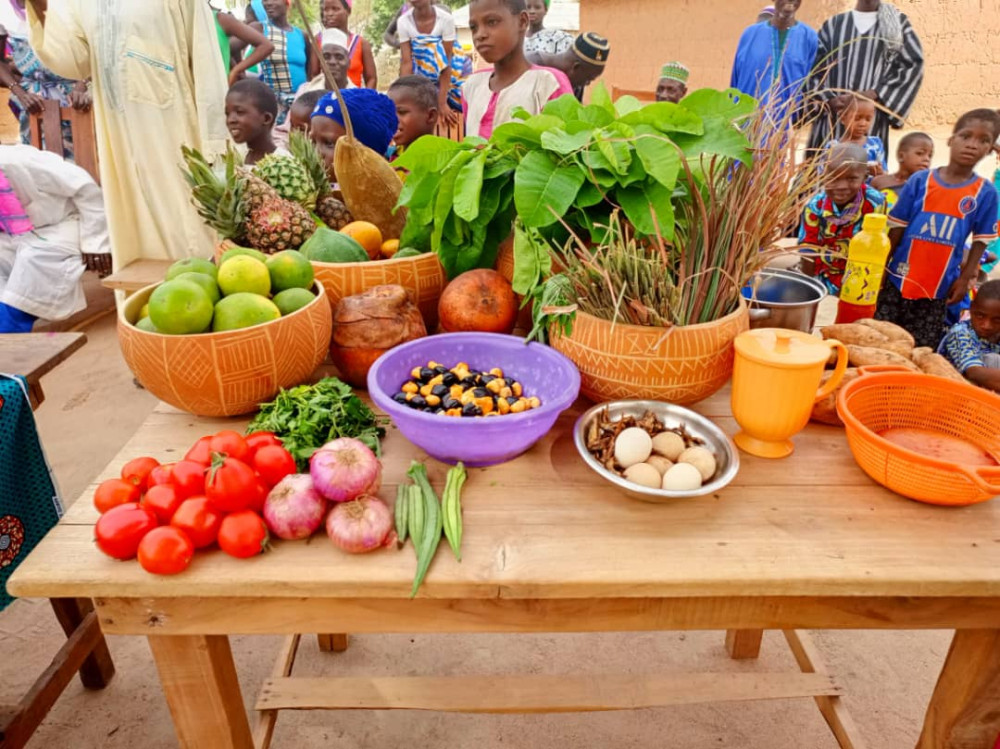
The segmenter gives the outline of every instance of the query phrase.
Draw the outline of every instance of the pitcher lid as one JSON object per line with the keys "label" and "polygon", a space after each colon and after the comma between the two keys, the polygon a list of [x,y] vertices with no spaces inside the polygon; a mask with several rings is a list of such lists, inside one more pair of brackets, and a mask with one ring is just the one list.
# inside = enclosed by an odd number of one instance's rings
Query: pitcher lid
{"label": "pitcher lid", "polygon": [[830,346],[818,337],[798,331],[776,328],[761,328],[746,331],[735,338],[736,353],[751,360],[768,365],[786,368],[798,368],[811,367],[826,362],[830,355]]}

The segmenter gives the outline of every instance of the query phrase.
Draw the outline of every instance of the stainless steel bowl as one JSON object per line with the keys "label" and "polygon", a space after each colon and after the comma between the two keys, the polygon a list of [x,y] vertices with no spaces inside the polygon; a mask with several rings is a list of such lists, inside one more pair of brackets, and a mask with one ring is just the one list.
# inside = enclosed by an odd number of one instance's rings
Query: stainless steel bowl
{"label": "stainless steel bowl", "polygon": [[827,295],[826,287],[819,281],[796,271],[768,268],[759,272],[751,281],[749,286],[742,291],[750,306],[751,328],[785,328],[812,333],[819,305]]}
{"label": "stainless steel bowl", "polygon": [[[722,430],[707,418],[689,409],[665,402],[641,400],[624,400],[600,404],[590,409],[578,418],[574,428],[574,443],[582,459],[598,475],[633,498],[649,502],[659,502],[703,496],[719,491],[731,482],[739,471],[739,454],[735,446]],[[648,411],[652,411],[668,428],[683,424],[690,434],[704,441],[705,447],[714,453],[717,463],[716,475],[699,489],[687,492],[681,492],[648,488],[630,482],[606,469],[587,449],[586,437],[589,426],[605,408],[613,420],[628,415],[640,418]]]}

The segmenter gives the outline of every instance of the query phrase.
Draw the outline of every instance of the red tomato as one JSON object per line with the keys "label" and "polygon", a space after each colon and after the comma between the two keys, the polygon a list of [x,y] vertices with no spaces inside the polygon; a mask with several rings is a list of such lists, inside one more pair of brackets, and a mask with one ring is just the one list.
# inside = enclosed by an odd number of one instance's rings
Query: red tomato
{"label": "red tomato", "polygon": [[153,512],[160,524],[168,524],[181,503],[183,499],[178,493],[176,487],[171,484],[163,484],[150,487],[140,504]]}
{"label": "red tomato", "polygon": [[199,439],[185,455],[183,460],[196,462],[207,466],[211,464],[211,449],[210,444],[213,436],[206,436]]}
{"label": "red tomato", "polygon": [[141,457],[132,460],[125,464],[121,471],[121,478],[126,481],[134,484],[139,487],[141,493],[147,489],[147,482],[150,472],[160,465],[158,461],[151,457]]}
{"label": "red tomato", "polygon": [[103,514],[114,507],[128,503],[135,503],[139,501],[141,493],[140,487],[134,483],[121,479],[113,478],[102,482],[95,491],[94,504],[98,511]]}
{"label": "red tomato", "polygon": [[147,488],[157,485],[167,484],[171,482],[174,463],[162,464],[152,469],[147,480]]}
{"label": "red tomato", "polygon": [[259,474],[255,474],[256,478],[256,491],[252,497],[247,509],[251,509],[259,514],[262,514],[265,501],[271,489],[260,476]]}
{"label": "red tomato", "polygon": [[198,462],[187,460],[183,460],[174,464],[172,469],[171,482],[176,489],[181,500],[198,495],[203,495],[205,490],[206,466]]}
{"label": "red tomato", "polygon": [[248,458],[251,460],[258,450],[266,446],[276,446],[281,447],[282,443],[273,432],[259,431],[246,436],[245,440],[248,446],[249,453]]}
{"label": "red tomato", "polygon": [[250,510],[245,510],[227,515],[222,521],[218,536],[219,546],[224,552],[238,558],[247,558],[261,553],[265,550],[268,539],[268,533],[264,521],[257,513]]}
{"label": "red tomato", "polygon": [[169,524],[184,531],[191,540],[196,548],[203,548],[215,543],[222,520],[222,515],[211,508],[206,497],[198,496],[183,501],[174,514]]}
{"label": "red tomato", "polygon": [[244,510],[254,505],[259,491],[257,476],[251,467],[239,460],[232,458],[226,458],[210,468],[206,482],[205,493],[210,505],[218,512],[226,513]]}
{"label": "red tomato", "polygon": [[148,509],[140,507],[137,503],[129,503],[115,508],[101,516],[95,525],[95,540],[101,551],[116,559],[127,560],[135,557],[141,540],[148,533],[158,527],[154,513]]}
{"label": "red tomato", "polygon": [[138,559],[141,566],[148,572],[160,575],[171,575],[179,573],[187,569],[193,557],[195,548],[190,538],[180,529],[170,526],[164,526],[154,529],[145,535],[138,546]]}
{"label": "red tomato", "polygon": [[296,473],[297,468],[295,460],[287,450],[278,446],[265,446],[258,449],[253,458],[253,466],[267,485],[272,488],[280,482],[285,476]]}
{"label": "red tomato", "polygon": [[243,436],[232,430],[222,430],[212,437],[210,444],[211,451],[224,454],[229,457],[239,460],[243,460],[247,457],[249,450],[248,446]]}

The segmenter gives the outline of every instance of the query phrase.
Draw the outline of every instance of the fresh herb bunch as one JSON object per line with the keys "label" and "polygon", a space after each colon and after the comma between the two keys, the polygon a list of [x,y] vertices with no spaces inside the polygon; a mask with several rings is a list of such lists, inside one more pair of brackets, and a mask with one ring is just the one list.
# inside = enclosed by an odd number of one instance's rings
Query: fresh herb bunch
{"label": "fresh herb bunch", "polygon": [[351,437],[359,440],[380,456],[380,439],[385,436],[384,422],[355,394],[350,386],[336,378],[326,378],[313,385],[303,385],[279,392],[274,401],[262,405],[258,414],[249,425],[247,432],[266,431],[274,432],[296,461],[299,471],[308,472],[309,460],[317,449],[328,442],[341,437]]}

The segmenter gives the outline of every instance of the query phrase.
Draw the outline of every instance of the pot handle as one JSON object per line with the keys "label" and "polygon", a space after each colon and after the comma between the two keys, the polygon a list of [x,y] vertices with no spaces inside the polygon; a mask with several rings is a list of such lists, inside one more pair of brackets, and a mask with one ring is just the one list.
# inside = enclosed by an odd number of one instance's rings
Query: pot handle
{"label": "pot handle", "polygon": [[749,311],[751,321],[755,322],[768,319],[772,316],[773,309],[767,308],[751,308]]}
{"label": "pot handle", "polygon": [[837,360],[836,367],[833,374],[825,384],[821,387],[816,396],[816,401],[818,402],[832,393],[839,387],[848,366],[848,349],[842,342],[833,339],[823,341],[832,349],[837,349]]}

